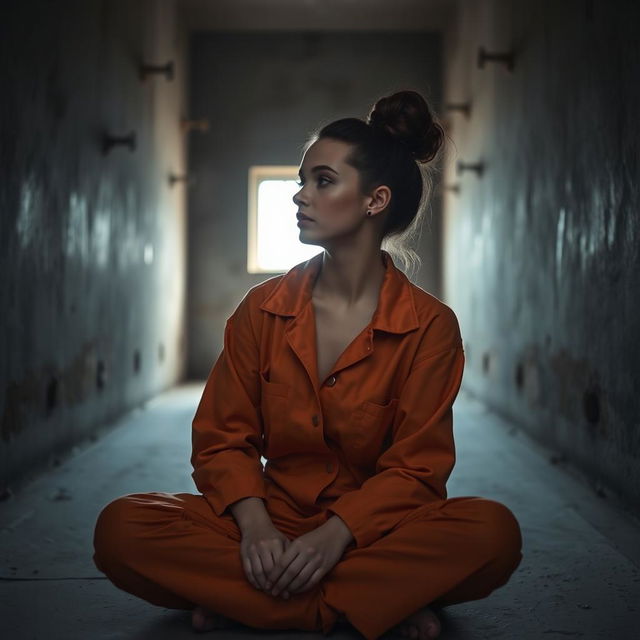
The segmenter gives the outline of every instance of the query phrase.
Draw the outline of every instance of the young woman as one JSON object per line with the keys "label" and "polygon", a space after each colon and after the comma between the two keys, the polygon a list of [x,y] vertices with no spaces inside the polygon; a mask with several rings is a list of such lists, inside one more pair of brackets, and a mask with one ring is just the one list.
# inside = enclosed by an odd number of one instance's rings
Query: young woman
{"label": "young woman", "polygon": [[390,631],[420,639],[435,638],[442,628],[436,612],[448,605],[483,598],[506,583],[521,561],[522,534],[514,514],[502,503],[477,496],[447,498],[446,483],[455,463],[452,407],[463,377],[464,353],[457,317],[449,306],[411,282],[381,245],[384,240],[410,236],[419,226],[430,184],[423,169],[436,156],[445,135],[423,98],[414,91],[402,91],[377,101],[366,120],[348,117],[324,126],[307,144],[300,170],[300,189],[294,197],[302,242],[323,247],[318,255],[251,288],[226,323],[223,350],[210,373],[192,424],[192,476],[200,494],[155,492],[124,495],[104,507],[96,524],[94,562],[117,586],[156,605],[192,610],[192,625],[202,631],[238,622],[261,629],[296,629],[328,633],[338,621],[348,622],[370,640]]}

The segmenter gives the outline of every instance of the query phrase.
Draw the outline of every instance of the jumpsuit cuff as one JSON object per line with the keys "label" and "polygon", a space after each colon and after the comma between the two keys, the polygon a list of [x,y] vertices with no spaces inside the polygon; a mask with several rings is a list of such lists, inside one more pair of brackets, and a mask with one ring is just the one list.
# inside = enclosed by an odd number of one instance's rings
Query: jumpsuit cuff
{"label": "jumpsuit cuff", "polygon": [[[342,505],[335,504],[327,508],[327,512],[337,515],[342,519],[349,529],[354,539],[351,545],[355,544],[355,548],[361,548],[369,545],[381,537],[381,534],[361,520],[358,520],[356,516],[351,514],[349,508]],[[344,497],[343,495],[339,500]]]}
{"label": "jumpsuit cuff", "polygon": [[258,497],[267,500],[267,496],[263,478],[253,480],[248,477],[244,479],[234,477],[233,481],[227,486],[223,483],[219,482],[215,489],[202,493],[218,517],[222,516],[230,504],[247,497]]}

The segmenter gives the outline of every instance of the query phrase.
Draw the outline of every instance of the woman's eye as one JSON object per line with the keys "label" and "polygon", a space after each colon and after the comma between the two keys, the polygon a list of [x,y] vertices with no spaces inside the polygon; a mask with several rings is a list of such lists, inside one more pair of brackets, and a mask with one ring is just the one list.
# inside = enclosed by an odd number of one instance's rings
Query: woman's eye
{"label": "woman's eye", "polygon": [[[320,187],[322,185],[322,181],[324,181],[327,183],[331,183],[331,180],[323,176],[319,176],[318,179],[318,183]],[[300,187],[304,186],[304,182],[302,181],[296,181],[296,185],[300,186]]]}

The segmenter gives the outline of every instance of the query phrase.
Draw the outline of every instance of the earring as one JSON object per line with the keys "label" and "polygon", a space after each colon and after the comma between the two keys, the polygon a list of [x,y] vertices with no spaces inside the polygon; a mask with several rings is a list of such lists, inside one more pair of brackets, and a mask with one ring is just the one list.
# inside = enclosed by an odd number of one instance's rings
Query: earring
{"label": "earring", "polygon": [[371,216],[372,214],[372,212],[371,211],[367,211],[367,216]]}

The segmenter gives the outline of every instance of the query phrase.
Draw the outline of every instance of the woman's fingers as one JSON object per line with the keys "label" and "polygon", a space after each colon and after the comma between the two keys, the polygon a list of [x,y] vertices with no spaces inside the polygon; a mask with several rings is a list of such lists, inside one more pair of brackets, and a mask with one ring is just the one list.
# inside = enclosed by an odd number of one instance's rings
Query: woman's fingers
{"label": "woman's fingers", "polygon": [[281,540],[276,540],[269,544],[265,542],[255,545],[250,545],[247,549],[245,556],[244,564],[248,579],[254,587],[267,591],[270,589],[267,585],[269,573],[272,571],[279,558],[283,553],[282,548],[284,545]]}
{"label": "woman's fingers", "polygon": [[255,547],[251,546],[248,551],[249,556],[251,563],[251,569],[253,577],[257,587],[266,591],[266,575],[265,575],[262,563],[262,558]]}
{"label": "woman's fingers", "polygon": [[268,590],[267,584],[268,580],[268,576],[274,565],[274,552],[267,544],[260,546],[259,552],[259,556],[262,562],[262,578],[260,583],[265,591]]}
{"label": "woman's fingers", "polygon": [[299,575],[307,565],[307,558],[303,555],[299,553],[275,582],[272,589],[272,594],[277,595],[281,592],[285,591],[290,592],[290,585]]}
{"label": "woman's fingers", "polygon": [[259,589],[260,587],[253,575],[252,562],[249,553],[242,554],[242,562],[245,573],[248,580],[254,587]]}
{"label": "woman's fingers", "polygon": [[286,543],[282,542],[281,543],[272,554],[273,562],[269,569],[265,571],[266,577],[266,585],[267,589],[271,589],[275,581],[272,577],[276,571],[276,567],[281,563],[287,547]]}
{"label": "woman's fingers", "polygon": [[[268,591],[267,583],[270,575],[274,572],[282,556],[289,547],[290,540],[275,528],[271,522],[267,523],[261,521],[249,525],[242,530],[240,550],[242,564],[248,581],[256,588]],[[284,558],[287,564],[291,560]],[[278,576],[281,571],[277,571]]]}
{"label": "woman's fingers", "polygon": [[[302,593],[307,591],[314,587],[321,579],[325,573],[323,567],[319,567],[311,565],[308,565],[300,572],[299,577],[290,584],[288,589],[290,593]],[[302,574],[306,572],[306,577]]]}
{"label": "woman's fingers", "polygon": [[301,586],[307,584],[307,583],[318,567],[319,561],[319,557],[308,558],[306,563],[295,578],[290,583],[287,588],[289,592],[298,592]]}

